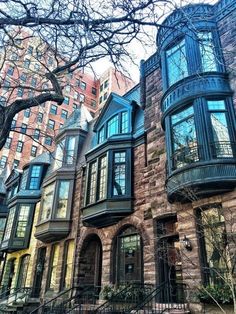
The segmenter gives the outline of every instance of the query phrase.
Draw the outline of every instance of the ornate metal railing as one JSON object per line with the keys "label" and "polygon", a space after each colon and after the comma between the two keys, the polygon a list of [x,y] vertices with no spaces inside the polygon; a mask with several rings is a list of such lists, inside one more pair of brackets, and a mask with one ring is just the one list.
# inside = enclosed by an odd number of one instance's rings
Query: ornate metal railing
{"label": "ornate metal railing", "polygon": [[7,310],[9,306],[25,303],[27,303],[28,299],[30,296],[32,289],[31,287],[23,287],[21,288],[16,288],[10,289],[9,294],[5,294],[5,295],[0,301],[0,313],[3,313],[5,309],[6,310]]}
{"label": "ornate metal railing", "polygon": [[181,310],[188,311],[189,309],[188,303],[187,303],[185,294],[187,290],[186,289],[186,285],[178,283],[171,284],[167,282],[165,282],[153,290],[142,300],[134,307],[129,311],[125,312],[128,314],[132,314],[139,313],[140,309],[142,312],[142,314],[149,313],[166,313],[170,310],[174,310],[176,309]]}
{"label": "ornate metal railing", "polygon": [[210,143],[211,154],[213,158],[232,158],[236,153],[236,143],[227,141],[217,141],[219,142],[214,142]]}
{"label": "ornate metal railing", "polygon": [[176,169],[187,165],[199,161],[200,151],[201,147],[198,145],[193,145],[191,146],[187,146],[177,150],[175,152],[172,156],[172,165],[173,169]]}
{"label": "ornate metal railing", "polygon": [[125,313],[131,309],[138,303],[146,297],[153,289],[153,284],[133,283],[121,289],[118,293],[117,293],[112,296],[109,300],[97,308],[95,309],[94,313]]}
{"label": "ornate metal railing", "polygon": [[53,298],[45,302],[34,310],[30,312],[30,314],[37,313],[59,314],[70,313],[74,309],[81,306],[83,304],[95,304],[99,296],[100,287],[91,285],[84,285],[86,286],[73,287],[62,292]]}

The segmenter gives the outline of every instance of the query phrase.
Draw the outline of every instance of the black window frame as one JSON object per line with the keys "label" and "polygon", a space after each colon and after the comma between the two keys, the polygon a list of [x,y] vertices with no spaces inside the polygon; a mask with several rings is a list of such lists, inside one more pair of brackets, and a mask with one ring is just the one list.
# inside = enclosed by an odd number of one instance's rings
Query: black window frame
{"label": "black window frame", "polygon": [[16,152],[21,153],[22,151],[24,146],[24,142],[20,140],[18,140],[16,150]]}

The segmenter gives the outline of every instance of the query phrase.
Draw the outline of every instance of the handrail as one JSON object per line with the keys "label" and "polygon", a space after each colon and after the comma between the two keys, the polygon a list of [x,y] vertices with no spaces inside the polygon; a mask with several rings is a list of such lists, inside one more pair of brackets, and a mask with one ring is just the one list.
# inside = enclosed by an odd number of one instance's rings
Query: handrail
{"label": "handrail", "polygon": [[[166,312],[168,310],[175,308],[179,309],[188,310],[188,304],[184,295],[184,286],[186,290],[186,284],[174,284],[172,285],[168,282],[164,282],[155,289],[148,295],[147,295],[145,299],[130,310],[131,311],[125,312],[128,314],[136,314],[142,309],[144,313],[146,308],[148,314],[150,310],[155,312],[162,313]],[[174,292],[175,289],[175,294]]]}
{"label": "handrail", "polygon": [[[3,293],[2,291],[0,295],[0,300],[1,302],[4,298],[2,298],[3,295],[5,298],[7,297],[10,295],[8,294],[7,293],[14,289],[16,288],[10,288],[6,289]],[[1,286],[0,288],[1,292],[4,288],[6,288],[6,286]]]}
{"label": "handrail", "polygon": [[116,294],[111,297],[112,298],[97,308],[94,312],[95,313],[101,313],[106,312],[107,309],[111,309],[111,311],[120,310],[122,306],[124,307],[124,301],[125,303],[125,308],[123,308],[122,307],[122,311],[126,311],[135,304],[141,300],[139,299],[144,297],[147,291],[149,292],[150,289],[154,286],[151,284],[135,283],[131,283],[130,285],[121,290]]}
{"label": "handrail", "polygon": [[56,296],[49,300],[45,302],[36,308],[34,310],[30,312],[30,314],[35,313],[39,310],[44,308],[47,305],[53,302],[57,299],[69,292],[77,288],[78,287],[74,287],[74,286],[70,288],[61,292]]}

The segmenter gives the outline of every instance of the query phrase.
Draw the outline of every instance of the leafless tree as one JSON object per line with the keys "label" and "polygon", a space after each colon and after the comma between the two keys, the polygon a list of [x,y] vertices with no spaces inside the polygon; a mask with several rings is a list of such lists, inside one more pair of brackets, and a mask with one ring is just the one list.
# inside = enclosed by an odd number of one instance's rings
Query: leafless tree
{"label": "leafless tree", "polygon": [[[32,1],[22,0],[1,0],[0,5],[0,15],[1,59],[0,68],[1,72],[0,85],[2,95],[0,105],[0,149],[2,148],[11,129],[11,124],[15,115],[19,112],[28,108],[38,106],[48,101],[53,101],[60,105],[63,101],[63,89],[66,85],[71,73],[85,68],[95,61],[108,56],[117,69],[121,69],[124,59],[131,58],[127,46],[133,40],[144,41],[146,26],[160,27],[160,20],[166,13],[168,9],[173,8],[174,4],[167,0],[111,0],[107,1],[75,0],[48,0],[42,1],[36,0]],[[14,67],[14,76],[11,72]],[[27,73],[27,79],[23,76]],[[32,43],[34,49],[30,48]]]}

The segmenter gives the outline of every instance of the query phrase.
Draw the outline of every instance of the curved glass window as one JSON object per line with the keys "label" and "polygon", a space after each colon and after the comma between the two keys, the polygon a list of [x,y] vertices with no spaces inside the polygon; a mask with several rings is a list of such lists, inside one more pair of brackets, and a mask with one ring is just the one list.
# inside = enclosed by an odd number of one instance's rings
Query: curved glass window
{"label": "curved glass window", "polygon": [[167,69],[168,85],[170,86],[176,82],[182,79],[188,75],[187,63],[186,54],[185,44],[185,40],[182,40],[176,45],[172,47],[168,50],[166,51]]}
{"label": "curved glass window", "polygon": [[216,71],[217,69],[216,62],[216,58],[214,50],[214,45],[212,35],[212,33],[210,32],[204,31],[206,32],[202,32],[198,33],[198,39],[201,57],[202,69],[203,72],[212,71]]}
{"label": "curved glass window", "polygon": [[222,157],[233,157],[233,154],[231,144],[228,127],[227,122],[225,102],[222,100],[208,100],[207,102],[210,119],[211,123],[212,135],[213,141],[211,145],[212,153],[213,157],[217,158]]}
{"label": "curved glass window", "polygon": [[172,148],[173,152],[172,159],[174,168],[179,168],[198,160],[198,153],[196,133],[194,118],[194,114],[193,105],[180,112],[171,116],[172,132]]}

